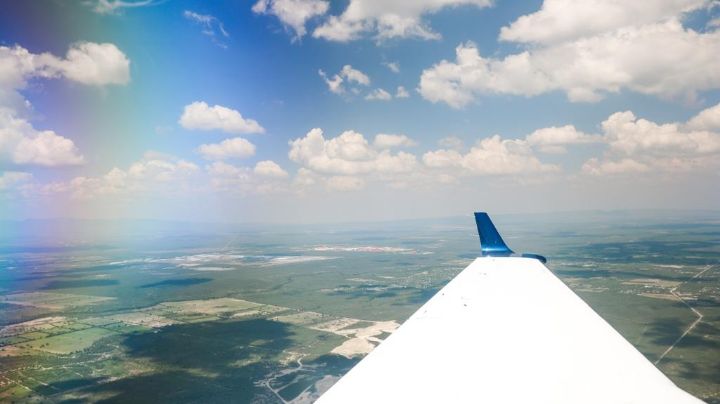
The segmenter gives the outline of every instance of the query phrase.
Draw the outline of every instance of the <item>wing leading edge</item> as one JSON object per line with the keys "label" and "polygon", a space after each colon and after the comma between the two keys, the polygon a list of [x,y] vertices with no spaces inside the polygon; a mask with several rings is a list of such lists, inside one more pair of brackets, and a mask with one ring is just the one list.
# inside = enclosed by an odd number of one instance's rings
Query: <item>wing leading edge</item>
{"label": "wing leading edge", "polygon": [[321,397],[317,403],[395,403],[399,402],[426,403],[448,402],[459,403],[477,402],[500,403],[701,403],[698,399],[678,388],[637,350],[554,275],[536,258],[491,255],[478,258],[451,281],[406,321],[403,325],[353,368]]}

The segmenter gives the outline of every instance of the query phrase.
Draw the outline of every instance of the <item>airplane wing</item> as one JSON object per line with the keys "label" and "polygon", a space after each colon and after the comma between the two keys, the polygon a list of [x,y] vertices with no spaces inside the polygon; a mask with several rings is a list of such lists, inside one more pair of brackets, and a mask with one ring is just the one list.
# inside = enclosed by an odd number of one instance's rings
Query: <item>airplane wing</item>
{"label": "airplane wing", "polygon": [[476,213],[483,254],[451,281],[415,313],[397,330],[354,367],[322,396],[316,403],[604,403],[702,403],[698,399],[680,389],[543,265],[545,258],[536,255],[516,256],[505,244],[486,213]]}

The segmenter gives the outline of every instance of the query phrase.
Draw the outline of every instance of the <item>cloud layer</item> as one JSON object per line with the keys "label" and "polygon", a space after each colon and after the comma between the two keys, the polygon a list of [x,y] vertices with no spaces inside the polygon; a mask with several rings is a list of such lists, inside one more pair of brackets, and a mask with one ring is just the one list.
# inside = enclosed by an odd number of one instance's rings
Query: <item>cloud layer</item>
{"label": "cloud layer", "polygon": [[[105,174],[97,177],[79,176],[63,182],[25,185],[24,191],[26,195],[46,195],[51,197],[64,195],[74,199],[82,199],[87,200],[108,197],[126,197],[151,196],[156,198],[179,197],[197,197],[201,195],[216,192],[242,195],[284,191],[287,187],[287,172],[272,160],[265,160],[257,163],[254,167],[239,166],[220,161],[213,162],[203,168],[192,162],[172,156],[154,152],[147,152],[143,158],[126,168],[114,167]],[[6,173],[0,180],[0,187],[22,182],[26,182],[31,178],[22,173]]]}
{"label": "cloud layer", "polygon": [[[585,133],[570,125],[551,126],[535,130],[521,138],[511,139],[496,135],[480,138],[468,149],[456,138],[443,139],[443,147],[414,153],[405,150],[420,147],[419,143],[404,134],[376,134],[371,142],[361,133],[349,130],[328,138],[318,127],[289,142],[288,159],[296,165],[295,174],[291,173],[273,160],[261,160],[251,165],[232,165],[225,160],[251,157],[256,151],[254,146],[242,138],[227,139],[219,143],[202,145],[198,150],[203,157],[214,161],[204,167],[187,160],[156,153],[148,153],[140,160],[123,169],[116,167],[99,177],[79,176],[65,182],[56,182],[43,185],[34,183],[31,174],[8,171],[0,181],[1,188],[7,190],[20,185],[25,194],[64,195],[83,199],[114,195],[192,195],[217,192],[241,195],[261,195],[277,193],[341,192],[351,192],[379,184],[392,188],[406,188],[417,190],[463,183],[472,178],[503,179],[503,183],[568,179],[585,175],[593,177],[644,176],[649,178],[711,172],[720,168],[720,134],[715,125],[720,104],[700,112],[686,122],[658,123],[637,117],[630,110],[613,113],[599,125],[600,133]],[[546,160],[547,155],[567,152],[574,147],[587,147],[593,154],[575,166],[560,165]]]}

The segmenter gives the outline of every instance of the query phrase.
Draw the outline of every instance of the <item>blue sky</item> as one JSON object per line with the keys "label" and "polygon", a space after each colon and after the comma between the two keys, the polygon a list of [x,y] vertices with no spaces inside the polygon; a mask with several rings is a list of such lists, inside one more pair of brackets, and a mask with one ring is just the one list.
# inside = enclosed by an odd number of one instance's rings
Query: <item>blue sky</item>
{"label": "blue sky", "polygon": [[[129,1],[102,0],[73,3],[50,1],[8,5],[0,20],[0,193],[3,218],[78,217],[89,218],[144,218],[249,222],[375,220],[464,214],[474,210],[510,212],[635,208],[717,209],[720,147],[720,22],[715,4],[699,0],[652,0],[641,5],[612,1],[543,1],[511,2],[480,0],[375,1],[261,0],[257,2]],[[385,99],[366,99],[370,94],[382,94]]]}

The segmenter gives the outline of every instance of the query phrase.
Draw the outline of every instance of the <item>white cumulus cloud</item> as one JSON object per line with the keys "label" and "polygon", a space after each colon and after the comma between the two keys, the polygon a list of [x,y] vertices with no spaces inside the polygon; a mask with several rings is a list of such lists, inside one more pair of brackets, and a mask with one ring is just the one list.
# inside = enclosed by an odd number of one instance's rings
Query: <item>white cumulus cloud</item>
{"label": "white cumulus cloud", "polygon": [[31,180],[33,176],[29,173],[25,172],[11,171],[4,171],[0,177],[0,191],[7,190],[19,184],[27,182]]}
{"label": "white cumulus cloud", "polygon": [[322,0],[258,0],[252,7],[253,12],[259,14],[266,14],[275,16],[287,27],[293,30],[295,35],[294,39],[299,39],[306,34],[306,24],[309,19],[326,14],[329,7],[329,2]]}
{"label": "white cumulus cloud", "polygon": [[402,86],[398,86],[395,93],[395,97],[398,98],[408,98],[411,96],[410,95],[406,89]]}
{"label": "white cumulus cloud", "polygon": [[70,47],[64,59],[48,53],[35,54],[18,45],[11,47],[0,46],[0,160],[23,165],[62,166],[83,164],[84,159],[71,139],[59,135],[51,130],[38,130],[24,117],[31,108],[29,103],[21,93],[31,80],[41,78],[63,78],[86,85],[98,86],[127,84],[130,79],[129,68],[130,60],[114,44],[106,43],[78,42]]}
{"label": "white cumulus cloud", "polygon": [[[326,74],[323,70],[319,70],[318,73],[328,86],[328,89],[335,94],[343,94],[346,90],[344,84],[359,86],[366,86],[370,84],[370,80],[368,76],[361,71],[354,68],[350,65],[344,65],[340,72],[331,77]],[[354,92],[358,92],[357,87],[353,87]]]}
{"label": "white cumulus cloud", "polygon": [[341,94],[345,92],[345,90],[342,84],[344,80],[339,74],[336,74],[331,77],[329,77],[321,68],[318,73],[327,85],[329,90],[333,93],[337,94]]}
{"label": "white cumulus cloud", "polygon": [[424,164],[430,168],[455,170],[461,174],[478,175],[502,175],[550,173],[560,171],[559,167],[555,165],[542,163],[533,153],[526,141],[517,139],[516,140],[502,139],[498,134],[481,140],[465,154],[456,150],[442,149],[426,152],[422,158]]}
{"label": "white cumulus cloud", "polygon": [[118,13],[120,10],[128,8],[136,8],[149,6],[159,3],[154,0],[139,0],[135,1],[115,0],[97,0],[94,4],[93,11],[100,14],[111,14]]}
{"label": "white cumulus cloud", "polygon": [[380,40],[395,38],[413,37],[424,39],[437,39],[441,36],[433,31],[424,20],[423,17],[448,7],[464,6],[488,7],[493,3],[489,0],[415,0],[411,1],[399,0],[350,0],[346,9],[338,16],[331,16],[312,33],[314,37],[343,42],[359,39],[366,34],[373,35],[375,39]]}
{"label": "white cumulus cloud", "polygon": [[582,167],[584,172],[594,174],[617,174],[627,172],[660,172],[664,171],[675,172],[694,170],[707,170],[720,166],[720,132],[696,128],[689,123],[697,123],[699,119],[712,115],[717,105],[701,112],[687,123],[672,122],[668,123],[658,123],[637,117],[631,111],[617,112],[608,117],[601,125],[603,133],[601,139],[609,147],[603,158],[592,158]]}
{"label": "white cumulus cloud", "polygon": [[606,120],[602,124],[604,135],[608,144],[612,150],[628,155],[647,153],[659,155],[706,154],[720,152],[720,135],[709,131],[682,130],[682,125],[676,123],[658,124],[648,120],[638,118],[630,111],[614,113]]}
{"label": "white cumulus cloud", "polygon": [[315,128],[308,132],[305,137],[292,140],[290,144],[291,148],[289,154],[290,159],[304,167],[323,174],[344,175],[350,175],[380,173],[399,173],[411,171],[416,165],[416,159],[414,155],[404,152],[392,153],[387,150],[377,150],[369,144],[362,134],[354,131],[346,131],[334,138],[326,140],[321,129]]}
{"label": "white cumulus cloud", "polygon": [[196,101],[184,107],[183,113],[179,120],[180,125],[185,129],[210,131],[211,130],[219,130],[224,132],[237,134],[242,133],[263,133],[265,130],[256,120],[244,118],[237,110],[218,105],[210,106],[206,102]]}
{"label": "white cumulus cloud", "polygon": [[375,101],[388,101],[392,99],[392,95],[385,90],[381,88],[376,88],[368,94],[367,94],[365,98],[366,100]]}
{"label": "white cumulus cloud", "polygon": [[257,162],[254,168],[254,173],[261,176],[265,177],[278,178],[284,178],[288,177],[288,173],[283,169],[279,165],[273,161],[269,160]]}
{"label": "white cumulus cloud", "polygon": [[205,168],[209,177],[209,181],[213,190],[223,192],[242,195],[261,194],[280,193],[285,192],[288,188],[287,178],[288,174],[278,165],[274,161],[266,160],[257,163],[254,168],[248,167],[236,166],[223,162],[215,162]]}
{"label": "white cumulus cloud", "polygon": [[43,194],[67,194],[76,199],[88,199],[111,195],[123,195],[158,192],[166,195],[179,193],[195,188],[191,180],[199,173],[199,167],[192,162],[157,153],[148,152],[141,160],[133,163],[127,169],[113,168],[104,175],[95,177],[85,176],[79,176],[67,181],[50,183],[37,188],[35,192]]}
{"label": "white cumulus cloud", "polygon": [[443,102],[455,108],[462,108],[480,95],[501,94],[532,96],[554,91],[562,91],[572,102],[590,102],[599,100],[606,94],[626,90],[669,98],[683,97],[693,99],[698,92],[720,88],[720,46],[720,31],[699,32],[683,27],[679,20],[672,18],[665,21],[646,25],[622,27],[614,30],[555,44],[537,46],[502,58],[483,57],[473,43],[460,44],[456,49],[456,61],[443,60],[422,72],[419,89],[422,96],[431,102]]}
{"label": "white cumulus cloud", "polygon": [[400,66],[398,62],[386,62],[382,64],[388,68],[388,69],[394,73],[399,73],[400,71]]}
{"label": "white cumulus cloud", "polygon": [[566,145],[594,143],[599,142],[600,138],[597,136],[586,134],[578,130],[572,125],[566,125],[561,127],[549,127],[536,130],[526,137],[526,140],[530,146],[536,147],[541,151],[547,153],[566,153]]}
{"label": "white cumulus cloud", "polygon": [[350,65],[344,65],[340,73],[341,76],[345,78],[350,82],[354,82],[358,84],[365,85],[370,85],[370,80],[368,76],[362,72],[354,68]]}
{"label": "white cumulus cloud", "polygon": [[232,194],[241,196],[284,192],[288,190],[288,174],[275,163],[269,160],[259,162],[255,167],[239,166],[222,161],[211,162],[202,169],[192,162],[169,155],[155,152],[146,152],[142,158],[125,168],[114,167],[102,175],[94,176],[81,175],[68,180],[43,184],[29,183],[31,176],[25,173],[7,172],[5,176],[0,175],[0,188],[21,184],[23,194],[27,196],[51,196],[55,202],[55,196],[64,195],[74,199],[93,199],[107,197],[123,197],[132,199],[138,196],[157,198],[201,198],[209,194]]}
{"label": "white cumulus cloud", "polygon": [[608,31],[627,26],[650,23],[677,16],[681,14],[707,5],[710,1],[704,0],[648,0],[640,2],[617,0],[544,0],[541,9],[536,12],[522,16],[508,26],[501,28],[500,39],[507,41],[535,43],[550,43],[571,40]]}
{"label": "white cumulus cloud", "polygon": [[12,47],[0,46],[0,106],[11,108],[17,111],[25,109],[27,103],[19,92],[26,87],[28,81],[34,78],[65,78],[82,84],[99,86],[127,84],[130,80],[129,66],[130,62],[126,55],[113,44],[106,43],[79,42],[71,45],[64,59],[48,53],[35,54],[18,45]]}
{"label": "white cumulus cloud", "polygon": [[83,163],[84,159],[72,140],[61,136],[50,130],[38,131],[26,120],[16,117],[12,110],[0,107],[0,161],[6,161],[18,164],[25,164],[47,166],[59,166],[78,165]]}
{"label": "white cumulus cloud", "polygon": [[616,161],[608,160],[601,160],[597,158],[592,158],[583,164],[582,169],[583,172],[593,175],[615,175],[620,174],[643,173],[650,171],[650,169],[647,165],[629,158],[625,158]]}
{"label": "white cumulus cloud", "polygon": [[204,144],[199,147],[198,150],[202,157],[209,160],[222,160],[235,158],[239,159],[249,157],[255,154],[256,148],[254,145],[245,139],[237,136],[236,138],[226,139],[219,143],[211,144]]}
{"label": "white cumulus cloud", "polygon": [[402,134],[381,134],[376,135],[374,139],[373,144],[376,148],[383,149],[398,147],[411,147],[417,145],[414,141],[407,136]]}
{"label": "white cumulus cloud", "polygon": [[58,74],[77,82],[88,85],[101,85],[116,84],[120,85],[127,84],[130,80],[129,68],[130,62],[126,55],[113,44],[105,43],[80,42],[73,45],[68,51],[64,60],[51,57],[48,60],[47,68],[51,71],[56,70]]}
{"label": "white cumulus cloud", "polygon": [[720,131],[720,103],[714,106],[706,109],[702,111],[688,121],[686,126],[691,129],[698,130],[711,130]]}

